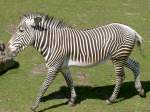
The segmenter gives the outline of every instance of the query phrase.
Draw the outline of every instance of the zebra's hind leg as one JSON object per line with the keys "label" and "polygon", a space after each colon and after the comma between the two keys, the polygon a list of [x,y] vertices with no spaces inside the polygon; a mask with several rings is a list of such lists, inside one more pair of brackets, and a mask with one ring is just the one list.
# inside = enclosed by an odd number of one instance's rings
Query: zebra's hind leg
{"label": "zebra's hind leg", "polygon": [[62,73],[69,88],[70,88],[71,94],[70,98],[68,102],[69,107],[70,106],[74,106],[76,101],[76,93],[74,87],[73,82],[69,68],[67,68],[63,70],[62,69]]}
{"label": "zebra's hind leg", "polygon": [[139,93],[140,96],[144,97],[145,95],[144,88],[143,90],[142,85],[140,79],[140,67],[139,63],[138,63],[135,61],[129,58],[128,59],[125,64],[126,67],[132,70],[134,74],[134,79],[135,77],[134,81],[135,79],[135,87]]}
{"label": "zebra's hind leg", "polygon": [[112,104],[115,100],[117,97],[121,87],[121,85],[123,82],[125,76],[124,71],[124,61],[126,60],[112,60],[113,63],[115,68],[116,76],[116,84],[112,94],[110,98],[106,100],[107,105],[108,104]]}

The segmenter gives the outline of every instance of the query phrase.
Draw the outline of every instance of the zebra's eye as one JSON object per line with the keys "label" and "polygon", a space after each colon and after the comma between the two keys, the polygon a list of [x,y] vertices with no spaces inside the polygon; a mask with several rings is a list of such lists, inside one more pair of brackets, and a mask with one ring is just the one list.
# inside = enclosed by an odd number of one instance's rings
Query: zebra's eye
{"label": "zebra's eye", "polygon": [[19,32],[23,32],[24,30],[24,28],[23,27],[19,27]]}

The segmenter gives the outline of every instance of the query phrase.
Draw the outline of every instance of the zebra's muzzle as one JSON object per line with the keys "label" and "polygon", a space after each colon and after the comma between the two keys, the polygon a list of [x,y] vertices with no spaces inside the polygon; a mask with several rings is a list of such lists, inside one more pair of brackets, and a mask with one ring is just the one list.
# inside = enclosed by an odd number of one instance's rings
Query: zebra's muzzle
{"label": "zebra's muzzle", "polygon": [[16,57],[17,55],[17,54],[14,50],[13,52],[9,51],[9,50],[8,48],[7,55],[10,57]]}
{"label": "zebra's muzzle", "polygon": [[8,45],[7,48],[7,55],[10,57],[16,57],[17,55],[17,54],[16,50],[10,47],[10,45]]}

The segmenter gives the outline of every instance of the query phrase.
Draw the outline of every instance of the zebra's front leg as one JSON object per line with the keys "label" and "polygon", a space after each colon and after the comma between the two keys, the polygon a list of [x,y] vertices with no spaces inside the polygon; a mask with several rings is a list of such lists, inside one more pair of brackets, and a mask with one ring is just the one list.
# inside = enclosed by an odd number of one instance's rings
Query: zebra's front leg
{"label": "zebra's front leg", "polygon": [[116,84],[112,94],[110,98],[106,100],[107,105],[108,104],[112,104],[116,99],[120,90],[121,86],[121,84],[122,84],[125,77],[123,64],[122,61],[114,61],[116,60],[113,61],[114,65],[116,74]]}
{"label": "zebra's front leg", "polygon": [[44,94],[47,90],[49,86],[53,81],[55,79],[57,70],[54,68],[50,68],[49,70],[48,68],[48,73],[43,83],[39,93],[36,99],[35,103],[31,108],[31,110],[35,112],[35,111],[38,107],[41,99]]}
{"label": "zebra's front leg", "polygon": [[76,99],[76,93],[74,87],[73,82],[69,68],[62,70],[62,73],[68,86],[70,89],[71,93],[70,98],[68,102],[68,105],[73,106],[75,105]]}

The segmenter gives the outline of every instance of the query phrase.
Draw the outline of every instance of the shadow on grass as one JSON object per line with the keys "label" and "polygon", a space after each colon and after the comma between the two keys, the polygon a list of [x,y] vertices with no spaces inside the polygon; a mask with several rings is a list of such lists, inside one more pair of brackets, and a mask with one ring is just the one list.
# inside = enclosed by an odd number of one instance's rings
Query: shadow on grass
{"label": "shadow on grass", "polygon": [[[115,85],[109,85],[105,86],[98,87],[84,86],[75,86],[75,88],[77,95],[77,100],[76,104],[78,104],[83,101],[87,99],[95,99],[106,100],[112,93],[113,89]],[[131,98],[136,95],[138,95],[138,93],[135,88],[134,86],[134,82],[125,82],[122,86],[120,93],[118,97],[119,101],[120,101]],[[59,89],[59,90],[48,95],[43,97],[41,101],[41,102],[45,102],[49,100],[57,99],[61,99],[68,98],[69,95],[66,95],[70,93],[69,89],[67,87],[63,86]],[[150,91],[150,81],[143,81],[142,84],[145,90],[145,94],[146,93]],[[64,103],[63,103],[55,105],[49,107],[39,111],[39,112],[43,112],[50,109],[59,107],[60,106],[66,105],[67,103],[68,102]]]}
{"label": "shadow on grass", "polygon": [[7,72],[8,71],[12,69],[16,69],[19,68],[20,64],[16,61],[9,61],[5,63],[4,66],[6,67],[2,68],[4,69],[0,71],[0,76],[1,76]]}

